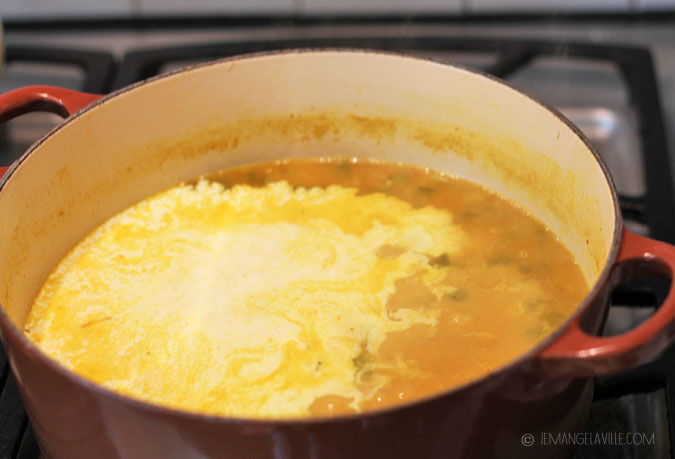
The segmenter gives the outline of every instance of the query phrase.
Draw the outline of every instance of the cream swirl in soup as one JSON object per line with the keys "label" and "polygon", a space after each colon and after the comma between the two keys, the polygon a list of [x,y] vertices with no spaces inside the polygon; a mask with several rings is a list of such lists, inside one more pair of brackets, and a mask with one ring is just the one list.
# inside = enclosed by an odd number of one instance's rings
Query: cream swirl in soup
{"label": "cream swirl in soup", "polygon": [[75,372],[114,391],[154,403],[190,411],[238,417],[279,418],[356,412],[423,397],[481,376],[525,352],[562,322],[588,291],[582,275],[569,254],[552,233],[518,207],[473,184],[430,171],[402,165],[345,159],[284,161],[229,170],[152,196],[108,220],[76,246],[51,273],[37,296],[26,324],[26,334],[52,357]]}

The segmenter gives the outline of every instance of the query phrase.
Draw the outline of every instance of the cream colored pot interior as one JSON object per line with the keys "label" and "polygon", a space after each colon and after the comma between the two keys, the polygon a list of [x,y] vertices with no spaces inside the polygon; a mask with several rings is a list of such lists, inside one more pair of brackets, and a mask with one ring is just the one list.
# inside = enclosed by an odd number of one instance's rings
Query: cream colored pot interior
{"label": "cream colored pot interior", "polygon": [[590,284],[596,279],[606,262],[613,237],[615,216],[611,192],[602,170],[584,143],[553,114],[525,96],[489,78],[460,69],[405,57],[361,52],[293,52],[226,61],[149,82],[115,96],[78,116],[44,141],[16,170],[0,195],[0,272],[2,276],[0,300],[14,323],[22,325],[33,298],[47,274],[74,244],[107,218],[144,197],[183,180],[234,165],[290,157],[343,155],[378,158],[431,167],[478,182],[521,204],[550,226],[574,253]]}

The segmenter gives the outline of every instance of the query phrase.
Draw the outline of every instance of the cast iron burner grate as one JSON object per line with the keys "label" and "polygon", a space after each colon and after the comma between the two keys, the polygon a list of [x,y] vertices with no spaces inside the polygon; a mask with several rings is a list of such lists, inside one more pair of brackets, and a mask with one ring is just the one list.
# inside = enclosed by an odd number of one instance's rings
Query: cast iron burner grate
{"label": "cast iron burner grate", "polygon": [[[488,52],[497,56],[493,62],[481,70],[506,79],[540,57],[571,57],[611,63],[617,67],[627,87],[631,105],[635,109],[645,172],[646,192],[640,196],[620,196],[623,215],[628,220],[646,225],[651,237],[675,244],[675,211],[670,166],[661,107],[652,59],[649,51],[645,48],[506,39],[481,39],[420,36],[413,37],[316,38],[215,43],[208,44],[133,51],[125,55],[110,88],[107,79],[111,67],[93,69],[87,76],[84,90],[99,92],[116,89],[158,74],[164,66],[183,61],[203,61],[248,53],[295,48],[362,48],[408,53],[442,52],[463,53]],[[675,371],[670,369],[675,363],[675,346],[671,346],[657,361],[621,374],[596,379],[594,402],[630,395],[665,389],[670,445],[675,445]],[[16,383],[8,367],[4,351],[0,350],[0,458],[32,459],[39,457],[39,449],[22,406]],[[654,279],[636,283],[613,292],[612,303],[640,308],[653,307],[661,302],[668,285]],[[7,59],[54,60],[55,55],[66,57],[75,54],[71,51],[62,51],[9,47]],[[602,452],[581,448],[576,457],[606,457]],[[634,458],[629,451],[611,451],[611,457]],[[78,58],[68,62],[82,62]],[[107,65],[113,65],[111,57]]]}
{"label": "cast iron burner grate", "polygon": [[19,46],[7,46],[5,60],[8,66],[15,62],[35,62],[49,64],[73,65],[82,68],[84,75],[81,90],[85,92],[102,93],[109,91],[116,64],[113,56],[105,52],[51,47]]}

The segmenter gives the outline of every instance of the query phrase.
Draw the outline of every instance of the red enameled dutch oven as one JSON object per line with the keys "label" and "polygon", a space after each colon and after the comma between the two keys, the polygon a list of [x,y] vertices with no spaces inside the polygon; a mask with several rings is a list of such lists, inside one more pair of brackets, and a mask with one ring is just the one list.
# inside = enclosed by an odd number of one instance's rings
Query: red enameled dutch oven
{"label": "red enameled dutch oven", "polygon": [[[673,277],[675,247],[626,232],[619,213],[617,197],[606,168],[580,132],[556,112],[495,79],[465,69],[397,55],[360,51],[294,51],[241,57],[207,64],[145,81],[104,97],[48,87],[25,87],[0,96],[0,118],[7,119],[28,111],[47,110],[64,116],[66,121],[37,142],[6,171],[0,183],[0,327],[4,344],[38,440],[46,456],[62,458],[123,457],[351,458],[566,457],[571,451],[537,443],[539,433],[581,432],[590,402],[593,375],[621,371],[653,358],[669,344],[675,331],[675,299],[671,293],[655,314],[635,329],[615,337],[597,337],[606,316],[609,294],[616,283],[655,273]],[[21,330],[33,299],[48,273],[73,245],[104,220],[150,194],[198,175],[238,165],[283,157],[354,155],[427,166],[478,182],[521,204],[556,232],[576,258],[592,290],[562,326],[532,350],[483,378],[422,400],[383,410],[342,417],[275,421],[212,417],[167,409],[115,394],[74,375],[50,359],[26,339]],[[534,435],[534,444],[521,440],[526,432]]]}

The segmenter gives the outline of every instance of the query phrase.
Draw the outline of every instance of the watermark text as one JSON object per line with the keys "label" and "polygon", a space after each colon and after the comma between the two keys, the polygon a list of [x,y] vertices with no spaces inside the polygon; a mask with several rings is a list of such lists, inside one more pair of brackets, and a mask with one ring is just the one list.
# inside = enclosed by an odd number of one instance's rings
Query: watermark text
{"label": "watermark text", "polygon": [[555,433],[547,432],[541,432],[536,434],[526,433],[521,436],[521,445],[528,447],[536,444],[556,446],[562,445],[566,446],[603,445],[654,445],[655,439],[655,433],[635,432],[559,432]]}

